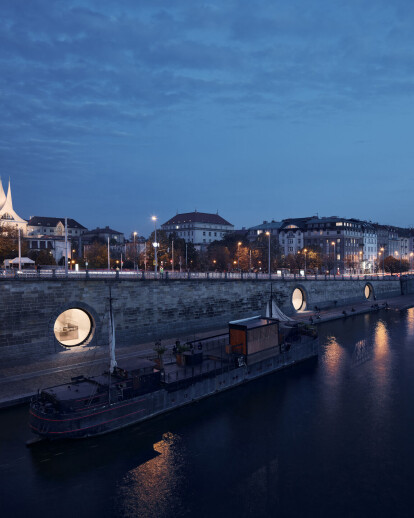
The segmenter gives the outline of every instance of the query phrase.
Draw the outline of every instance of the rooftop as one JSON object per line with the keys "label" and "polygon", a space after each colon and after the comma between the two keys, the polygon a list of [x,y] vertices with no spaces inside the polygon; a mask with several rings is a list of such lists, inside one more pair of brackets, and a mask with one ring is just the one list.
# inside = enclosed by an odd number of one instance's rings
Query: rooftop
{"label": "rooftop", "polygon": [[206,223],[211,224],[233,226],[233,225],[223,218],[217,214],[212,214],[195,211],[188,213],[177,214],[172,218],[162,225],[177,225],[189,223]]}
{"label": "rooftop", "polygon": [[104,227],[106,228],[102,228],[98,227],[95,229],[90,230],[84,233],[84,236],[103,233],[117,234],[120,235],[123,233],[112,229],[108,226]]}
{"label": "rooftop", "polygon": [[[56,227],[60,221],[64,226],[65,222],[65,218],[48,217],[32,216],[28,222],[28,226],[37,226]],[[67,222],[68,228],[72,228],[87,229],[75,220],[67,217]]]}

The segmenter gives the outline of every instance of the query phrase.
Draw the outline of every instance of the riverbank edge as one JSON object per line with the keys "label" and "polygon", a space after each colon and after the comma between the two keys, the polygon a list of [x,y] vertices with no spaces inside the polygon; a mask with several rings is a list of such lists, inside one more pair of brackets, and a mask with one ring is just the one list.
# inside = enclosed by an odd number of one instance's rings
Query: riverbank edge
{"label": "riverbank edge", "polygon": [[[387,310],[392,310],[403,311],[408,309],[414,307],[414,295],[403,295],[389,299],[384,299],[373,301],[366,301],[357,304],[340,306],[320,311],[306,311],[297,313],[294,317],[295,320],[307,323],[312,323],[316,325],[336,320],[349,318],[356,315]],[[0,410],[28,403],[37,392],[37,390],[29,392],[16,394],[15,396],[0,399]],[[60,383],[54,383],[52,379],[47,383],[47,379],[52,378],[54,373],[52,368],[51,372],[45,376],[45,383],[41,386],[52,386]],[[33,378],[39,377],[39,371],[32,371]],[[7,383],[9,377],[2,377],[1,383]],[[92,362],[84,362],[85,370]],[[142,351],[137,351],[135,356],[142,356]],[[62,368],[56,367],[56,372],[61,372]],[[66,370],[70,376],[70,365]],[[30,379],[30,372],[24,376]],[[173,338],[165,341],[173,342]],[[9,376],[11,381],[14,376]]]}

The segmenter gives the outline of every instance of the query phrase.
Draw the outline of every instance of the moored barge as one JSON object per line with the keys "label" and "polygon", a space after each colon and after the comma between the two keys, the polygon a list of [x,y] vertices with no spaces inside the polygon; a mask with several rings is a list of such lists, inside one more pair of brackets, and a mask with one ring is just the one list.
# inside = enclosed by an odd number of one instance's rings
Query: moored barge
{"label": "moored barge", "polygon": [[50,439],[81,438],[103,434],[134,424],[263,376],[312,357],[318,355],[318,337],[315,327],[291,321],[283,321],[267,317],[255,317],[229,323],[229,332],[224,335],[202,339],[182,346],[177,342],[169,361],[160,353],[157,361],[135,358],[116,362],[112,356],[110,369],[100,376],[88,377],[80,376],[72,379],[70,383],[43,389],[32,400],[30,406],[30,426],[34,433],[41,437]]}

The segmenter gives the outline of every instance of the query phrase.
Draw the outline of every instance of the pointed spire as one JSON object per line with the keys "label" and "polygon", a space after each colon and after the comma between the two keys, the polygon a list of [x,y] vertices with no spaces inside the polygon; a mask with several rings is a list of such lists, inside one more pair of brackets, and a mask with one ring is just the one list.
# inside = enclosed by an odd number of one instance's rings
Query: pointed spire
{"label": "pointed spire", "polygon": [[12,209],[13,205],[12,203],[11,186],[10,177],[9,176],[8,190],[6,200],[6,202],[9,202],[9,205]]}
{"label": "pointed spire", "polygon": [[0,209],[2,208],[6,200],[6,195],[4,191],[1,179],[1,176],[0,178]]}

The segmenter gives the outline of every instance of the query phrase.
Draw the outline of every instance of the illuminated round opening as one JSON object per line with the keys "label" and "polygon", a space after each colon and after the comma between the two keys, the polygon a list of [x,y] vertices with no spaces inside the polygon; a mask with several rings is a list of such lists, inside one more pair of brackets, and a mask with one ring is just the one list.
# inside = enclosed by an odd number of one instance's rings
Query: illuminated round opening
{"label": "illuminated round opening", "polygon": [[366,284],[364,290],[364,294],[366,299],[372,298],[371,297],[373,292],[372,291],[372,286],[370,284]]}
{"label": "illuminated round opening", "polygon": [[54,331],[56,339],[63,345],[69,347],[81,345],[83,343],[89,338],[93,329],[92,319],[88,313],[80,309],[74,308],[65,311],[59,315],[55,322]]}
{"label": "illuminated round opening", "polygon": [[293,292],[292,297],[292,303],[295,310],[297,311],[305,309],[305,297],[303,292],[300,288],[296,288]]}

